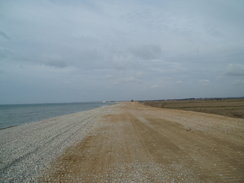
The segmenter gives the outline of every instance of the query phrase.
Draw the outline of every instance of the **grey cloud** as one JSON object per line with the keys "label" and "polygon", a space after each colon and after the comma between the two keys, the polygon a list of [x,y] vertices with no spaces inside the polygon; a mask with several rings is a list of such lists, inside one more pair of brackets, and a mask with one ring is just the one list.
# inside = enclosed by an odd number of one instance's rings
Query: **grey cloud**
{"label": "grey cloud", "polygon": [[205,85],[209,85],[210,83],[210,81],[206,79],[203,79],[197,82],[201,83],[199,84]]}
{"label": "grey cloud", "polygon": [[120,49],[116,48],[117,49],[113,49],[106,53],[106,55],[103,62],[107,67],[108,68],[113,69],[117,72],[118,71],[124,71],[137,68],[138,70],[139,66],[139,62],[137,57],[136,59],[135,56],[131,54],[131,52],[127,50],[129,49],[123,50],[123,48]]}
{"label": "grey cloud", "polygon": [[157,45],[144,45],[142,46],[141,46],[137,48],[131,50],[132,54],[137,57],[145,60],[152,59],[156,59],[160,57],[162,52],[161,47]]}
{"label": "grey cloud", "polygon": [[80,59],[83,61],[87,61],[92,62],[100,60],[103,60],[102,56],[103,57],[101,53],[100,54],[97,50],[93,49],[95,50],[89,50],[85,51],[80,55]]}
{"label": "grey cloud", "polygon": [[[242,92],[244,88],[236,85],[232,87],[231,82],[242,80],[244,75],[243,62],[244,57],[243,50],[244,27],[242,23],[244,17],[243,2],[239,0],[230,1],[226,0],[195,0],[175,1],[170,0],[156,1],[140,1],[136,0],[112,1],[85,0],[63,1],[52,0],[48,1],[13,0],[3,2],[4,6],[0,6],[0,27],[5,27],[0,30],[0,54],[1,70],[8,74],[2,79],[10,87],[4,87],[5,94],[0,103],[6,103],[28,100],[26,93],[32,93],[33,97],[41,85],[44,91],[55,91],[66,90],[66,96],[72,96],[73,100],[83,101],[106,98],[110,100],[113,94],[115,100],[122,100],[119,93],[123,93],[124,99],[139,95],[143,98],[157,99],[157,98],[193,96],[206,97],[211,96],[233,96]],[[64,97],[58,98],[53,92],[46,92],[46,96],[38,101],[49,99],[52,103],[52,98],[56,97],[56,101],[62,101]],[[19,96],[20,100],[13,101],[8,91],[13,91],[13,96]],[[81,93],[85,90],[89,92],[89,97],[83,97]],[[23,95],[16,93],[21,89],[25,91]],[[64,82],[71,83],[72,87],[65,86]],[[208,95],[202,88],[208,88]],[[184,94],[180,92],[184,85]],[[216,80],[221,75],[224,79]],[[153,86],[153,92],[148,91]],[[47,79],[51,84],[46,84]],[[190,83],[186,88],[185,83]],[[73,89],[78,95],[74,95]]]}
{"label": "grey cloud", "polygon": [[146,74],[144,72],[138,71],[134,69],[130,68],[130,69],[119,71],[121,72],[115,72],[117,73],[113,75],[113,84],[116,85],[120,86],[127,87],[132,84],[135,86],[141,85],[145,83],[145,76]]}
{"label": "grey cloud", "polygon": [[72,56],[68,59],[71,59],[69,64],[75,67],[77,67],[81,69],[98,69],[107,68],[107,65],[103,54],[95,49],[91,50],[81,50],[81,52],[76,54],[75,56]]}
{"label": "grey cloud", "polygon": [[154,85],[150,87],[153,88],[151,89],[161,87],[158,85]]}
{"label": "grey cloud", "polygon": [[41,60],[42,60],[42,64],[53,67],[58,68],[63,68],[67,67],[67,64],[62,60],[61,56],[55,55],[47,55],[43,54]]}
{"label": "grey cloud", "polygon": [[113,61],[115,62],[112,63],[115,69],[118,70],[126,70],[127,69],[126,65],[122,62]]}
{"label": "grey cloud", "polygon": [[12,40],[11,39],[8,35],[1,31],[0,30],[0,35],[4,38],[8,40]]}
{"label": "grey cloud", "polygon": [[64,61],[56,60],[48,60],[50,61],[46,61],[45,64],[49,66],[50,66],[57,68],[63,68],[67,67],[66,63]]}
{"label": "grey cloud", "polygon": [[120,71],[126,70],[132,66],[130,65],[134,63],[133,62],[129,56],[128,55],[120,54],[116,53],[118,54],[112,55],[114,56],[110,58],[112,63],[113,68]]}
{"label": "grey cloud", "polygon": [[240,86],[244,86],[244,80],[237,80],[233,82],[233,85]]}
{"label": "grey cloud", "polygon": [[231,76],[244,76],[244,65],[240,64],[229,64],[226,68],[225,74]]}
{"label": "grey cloud", "polygon": [[132,84],[141,84],[144,82],[142,80],[135,77],[123,77],[125,78],[121,78],[115,81],[114,84],[117,85]]}
{"label": "grey cloud", "polygon": [[10,50],[5,48],[0,48],[0,59],[2,59],[6,58],[10,56],[13,56],[13,51]]}

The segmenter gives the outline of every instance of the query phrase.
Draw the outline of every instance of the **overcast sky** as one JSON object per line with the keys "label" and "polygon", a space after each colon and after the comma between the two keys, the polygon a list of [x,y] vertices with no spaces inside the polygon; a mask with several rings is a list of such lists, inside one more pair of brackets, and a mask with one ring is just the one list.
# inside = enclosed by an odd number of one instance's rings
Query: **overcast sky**
{"label": "overcast sky", "polygon": [[221,97],[244,97],[244,0],[156,0],[152,1],[146,0],[40,0],[0,0],[0,104],[62,102],[74,102],[116,100],[138,100],[159,99]]}

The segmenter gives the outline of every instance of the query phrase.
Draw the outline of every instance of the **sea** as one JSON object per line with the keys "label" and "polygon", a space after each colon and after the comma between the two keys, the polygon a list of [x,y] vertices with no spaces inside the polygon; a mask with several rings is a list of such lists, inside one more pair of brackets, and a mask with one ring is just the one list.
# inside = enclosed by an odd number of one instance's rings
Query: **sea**
{"label": "sea", "polygon": [[64,115],[80,112],[92,109],[109,105],[114,104],[114,102],[84,102],[80,103],[66,103],[44,104],[18,104],[4,105],[0,105],[0,129],[2,129],[18,125],[29,123],[46,119],[59,116]]}

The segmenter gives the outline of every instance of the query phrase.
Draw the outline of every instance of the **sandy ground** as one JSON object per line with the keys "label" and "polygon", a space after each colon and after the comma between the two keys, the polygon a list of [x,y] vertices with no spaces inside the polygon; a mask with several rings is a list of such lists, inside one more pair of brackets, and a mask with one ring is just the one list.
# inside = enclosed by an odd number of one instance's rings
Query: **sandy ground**
{"label": "sandy ground", "polygon": [[96,124],[80,142],[69,148],[51,164],[50,168],[45,171],[45,175],[38,181],[45,182],[188,182],[244,182],[244,120],[216,115],[185,111],[147,107],[135,102],[121,103],[107,107]]}

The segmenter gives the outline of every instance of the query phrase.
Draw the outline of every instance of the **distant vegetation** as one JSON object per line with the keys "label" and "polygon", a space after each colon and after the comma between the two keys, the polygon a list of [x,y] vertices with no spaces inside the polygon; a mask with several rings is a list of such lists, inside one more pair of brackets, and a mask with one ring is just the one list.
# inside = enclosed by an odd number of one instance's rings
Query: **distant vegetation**
{"label": "distant vegetation", "polygon": [[232,117],[239,118],[243,118],[244,120],[244,98],[217,98],[203,99],[187,98],[189,99],[171,100],[165,100],[145,101],[140,101],[145,105],[162,108],[173,109],[177,109],[193,111],[217,114]]}

